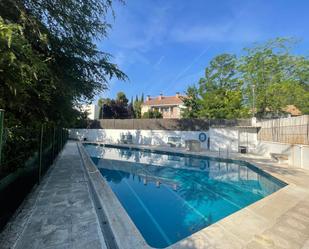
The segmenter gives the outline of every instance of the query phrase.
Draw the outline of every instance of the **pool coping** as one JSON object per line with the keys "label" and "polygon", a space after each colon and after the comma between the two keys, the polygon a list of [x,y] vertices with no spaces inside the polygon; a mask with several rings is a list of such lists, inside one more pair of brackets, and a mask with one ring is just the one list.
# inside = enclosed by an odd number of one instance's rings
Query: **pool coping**
{"label": "pool coping", "polygon": [[[309,179],[309,175],[307,171],[299,171],[305,174],[304,179],[294,179],[292,172],[286,175],[281,172],[275,172],[275,169],[283,168],[269,159],[258,157],[247,157],[231,153],[229,159],[242,161],[248,163],[274,177],[288,184],[276,192],[262,199],[247,206],[201,230],[167,247],[167,249],[202,248],[208,247],[229,248],[243,248],[255,239],[257,234],[261,233],[276,223],[278,218],[299,201],[309,195],[309,191],[303,188]],[[94,164],[81,142],[77,142],[87,173],[105,213],[119,249],[127,249],[138,248],[150,249],[154,247],[149,246],[123,207],[120,202]],[[115,144],[107,143],[113,146],[130,148],[145,149],[152,151],[178,153],[189,155],[208,157],[226,158],[216,156],[215,154],[207,151],[198,152],[180,151],[176,149],[167,147],[162,148],[150,146],[126,144]],[[276,207],[279,211],[270,215],[262,212],[266,210],[270,211]],[[105,144],[98,142],[87,142],[84,143]],[[293,172],[298,170],[288,168],[288,172],[292,170]],[[298,194],[304,197],[297,198]]]}

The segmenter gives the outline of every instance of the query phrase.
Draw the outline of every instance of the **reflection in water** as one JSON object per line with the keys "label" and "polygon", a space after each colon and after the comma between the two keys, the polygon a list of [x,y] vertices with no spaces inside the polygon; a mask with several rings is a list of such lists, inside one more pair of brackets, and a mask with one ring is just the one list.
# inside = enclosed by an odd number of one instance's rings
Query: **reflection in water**
{"label": "reflection in water", "polygon": [[119,172],[119,174],[114,174],[114,171],[112,170],[106,169],[103,171],[101,172],[104,172],[103,175],[106,179],[108,182],[119,183],[125,178],[129,178],[130,176],[130,174],[125,172]]}
{"label": "reflection in water", "polygon": [[85,146],[88,152],[113,191],[149,245],[159,248],[168,246],[252,203],[280,189],[284,184],[253,168],[237,162],[185,156],[170,154],[161,154],[144,151],[93,146]]}

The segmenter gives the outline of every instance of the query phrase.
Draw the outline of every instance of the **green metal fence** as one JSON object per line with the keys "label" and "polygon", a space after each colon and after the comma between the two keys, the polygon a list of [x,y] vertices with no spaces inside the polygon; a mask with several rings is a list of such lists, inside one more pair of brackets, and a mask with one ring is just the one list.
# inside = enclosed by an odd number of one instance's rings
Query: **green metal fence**
{"label": "green metal fence", "polygon": [[[58,154],[62,149],[68,138],[68,132],[66,129],[60,128],[48,123],[43,124],[38,127],[19,128],[15,127],[3,127],[3,123],[0,122],[0,150],[1,154],[0,169],[0,231],[1,231],[9,219],[30,191],[35,184],[40,184],[42,178],[54,161]],[[3,120],[3,112],[0,112],[0,121]]]}
{"label": "green metal fence", "polygon": [[1,164],[1,160],[2,156],[1,158],[2,152],[2,145],[3,141],[2,141],[4,121],[4,110],[0,109],[0,166]]}

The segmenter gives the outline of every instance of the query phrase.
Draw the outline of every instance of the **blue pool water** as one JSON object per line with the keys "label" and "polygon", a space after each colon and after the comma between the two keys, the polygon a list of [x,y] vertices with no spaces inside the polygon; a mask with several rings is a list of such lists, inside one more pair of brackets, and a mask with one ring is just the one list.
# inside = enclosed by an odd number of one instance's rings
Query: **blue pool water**
{"label": "blue pool water", "polygon": [[285,184],[251,165],[243,162],[203,157],[187,156],[180,154],[163,153],[108,146],[103,147],[95,145],[86,144],[85,148],[134,223],[149,245],[156,248],[164,248],[196,232],[282,188]]}

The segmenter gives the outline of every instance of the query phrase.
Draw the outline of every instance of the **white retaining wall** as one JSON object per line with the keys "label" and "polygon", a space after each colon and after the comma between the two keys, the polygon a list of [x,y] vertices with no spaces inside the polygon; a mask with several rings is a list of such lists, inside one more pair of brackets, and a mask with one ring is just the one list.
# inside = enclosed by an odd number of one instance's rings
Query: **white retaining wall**
{"label": "white retaining wall", "polygon": [[[82,140],[86,137],[88,141],[93,141],[100,142],[98,141],[109,143],[117,143],[120,141],[121,135],[130,134],[133,136],[133,143],[137,144],[152,145],[165,145],[168,141],[168,137],[177,136],[181,137],[183,145],[185,140],[192,139],[198,140],[200,132],[194,131],[178,131],[156,130],[133,130],[111,129],[69,129],[70,138],[75,139]],[[202,148],[207,149],[207,140],[202,143]],[[207,134],[208,137],[208,132],[202,131]]]}
{"label": "white retaining wall", "polygon": [[248,148],[248,152],[250,153],[254,153],[255,151],[256,146],[257,142],[257,133],[244,132],[240,132],[238,128],[210,128],[209,132],[210,140],[210,150],[214,151],[218,151],[220,149],[219,148],[223,150],[228,150],[227,149],[232,152],[238,152],[238,147],[241,146],[245,146]]}
{"label": "white retaining wall", "polygon": [[[199,140],[199,134],[202,132],[206,133],[208,138],[210,136],[210,150],[214,151],[218,151],[220,147],[223,151],[228,149],[231,152],[238,152],[238,145],[248,145],[249,149],[249,152],[253,152],[255,148],[255,144],[257,143],[257,135],[255,134],[249,133],[246,139],[246,144],[239,144],[238,138],[239,138],[238,130],[235,128],[212,128],[208,131],[179,131],[157,130],[133,130],[111,129],[70,129],[70,138],[81,140],[85,138],[89,141],[103,141],[109,143],[119,143],[121,135],[126,134],[131,134],[133,137],[133,143],[139,144],[152,145],[162,145],[168,143],[168,137],[175,136],[181,137],[183,145],[185,140],[192,139]],[[203,149],[207,149],[207,140],[201,143]]]}
{"label": "white retaining wall", "polygon": [[309,170],[309,146],[302,146],[301,160],[302,164],[301,163],[301,168],[304,168]]}
{"label": "white retaining wall", "polygon": [[256,148],[256,154],[261,155],[268,157],[270,157],[270,154],[273,153],[286,154],[288,157],[288,162],[287,162],[290,166],[302,168],[309,169],[309,146],[307,145],[291,144],[274,142],[266,141],[258,141]]}
{"label": "white retaining wall", "polygon": [[210,150],[213,151],[217,151],[220,149],[219,148],[223,150],[236,151],[238,150],[238,132],[236,129],[226,128],[227,129],[219,128],[209,129],[210,143]]}
{"label": "white retaining wall", "polygon": [[[205,132],[210,138],[210,150],[215,151],[222,150],[223,154],[227,149],[231,152],[237,152],[239,145],[247,146],[249,153],[251,153],[264,156],[269,158],[271,153],[287,154],[289,159],[287,163],[294,167],[309,169],[309,145],[295,145],[265,141],[257,141],[257,133],[242,133],[236,128],[210,128],[210,131],[178,131],[156,130],[132,130],[110,129],[69,129],[70,138],[75,139],[82,140],[86,137],[88,141],[112,143],[118,143],[122,134],[131,134],[133,137],[133,143],[137,144],[152,145],[162,145],[166,144],[169,136],[177,136],[181,137],[183,145],[185,140],[190,139],[198,140],[198,137],[201,132]],[[206,141],[202,143],[202,148],[207,149],[207,143]]]}

